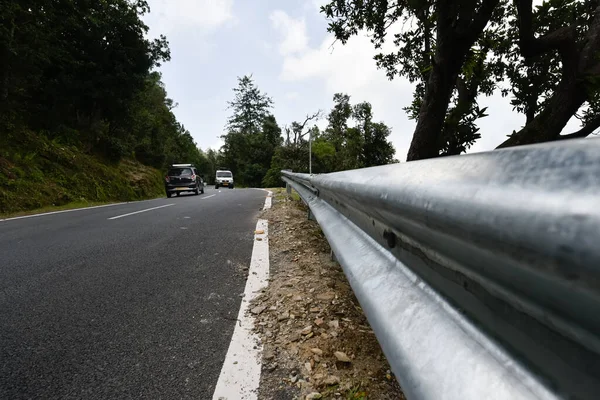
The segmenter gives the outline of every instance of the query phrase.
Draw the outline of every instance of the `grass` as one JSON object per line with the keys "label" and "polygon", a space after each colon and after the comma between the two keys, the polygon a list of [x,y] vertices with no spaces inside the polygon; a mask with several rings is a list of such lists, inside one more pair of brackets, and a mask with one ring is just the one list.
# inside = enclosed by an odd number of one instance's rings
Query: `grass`
{"label": "grass", "polygon": [[108,163],[98,158],[80,151],[77,147],[57,143],[29,131],[24,131],[17,139],[7,143],[0,143],[0,215],[19,215],[23,213],[65,209],[116,202],[143,200],[165,195],[161,171],[143,165],[133,160],[127,159],[117,163]]}
{"label": "grass", "polygon": [[361,389],[361,385],[356,385],[348,391],[345,395],[347,400],[368,400],[368,397],[366,392],[362,390]]}
{"label": "grass", "polygon": [[[368,400],[369,398],[367,392],[363,390],[361,384],[355,384],[349,389],[344,392],[344,396],[346,400]],[[330,398],[334,397],[334,393],[340,392],[340,388],[338,384],[333,386],[328,386],[325,390],[321,392],[324,398]]]}
{"label": "grass", "polygon": [[[285,188],[268,188],[266,189],[273,192],[273,196],[275,200],[282,200],[288,196]],[[299,194],[294,190],[292,190],[290,195],[291,199],[295,201],[299,201],[301,200]]]}

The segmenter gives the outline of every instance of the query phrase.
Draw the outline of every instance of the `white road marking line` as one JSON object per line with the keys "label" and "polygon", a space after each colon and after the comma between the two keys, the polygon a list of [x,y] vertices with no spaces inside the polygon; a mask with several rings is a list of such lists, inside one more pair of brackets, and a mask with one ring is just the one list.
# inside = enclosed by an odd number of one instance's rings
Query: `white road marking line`
{"label": "white road marking line", "polygon": [[173,204],[169,204],[151,208],[146,209],[133,212],[117,216],[109,218],[108,219],[108,220],[112,220],[117,219],[128,216],[145,212],[162,208],[175,205],[175,203],[171,203]]}
{"label": "white road marking line", "polygon": [[108,207],[126,204],[130,204],[126,202],[122,202],[120,203],[116,203],[103,205],[95,206],[80,208],[65,210],[56,211],[44,213],[28,215],[3,219],[0,219],[0,222],[14,220],[30,218],[43,216],[64,213],[78,211],[91,209]]}
{"label": "white road marking line", "polygon": [[86,210],[109,207],[128,204],[142,203],[149,202],[161,199],[160,197],[156,199],[152,199],[136,201],[115,203],[108,204],[95,206],[75,208],[73,209],[54,211],[50,212],[34,214],[16,217],[13,217],[4,219],[0,219],[0,222],[30,218],[38,217],[42,216],[58,214]]}
{"label": "white road marking line", "polygon": [[257,221],[256,232],[264,231],[264,233],[255,233],[255,237],[251,261],[243,299],[238,315],[238,320],[236,324],[232,338],[213,396],[213,400],[257,400],[257,390],[259,386],[262,364],[262,344],[257,334],[253,332],[255,318],[249,313],[250,303],[268,285],[269,269],[268,221],[263,219]]}
{"label": "white road marking line", "polygon": [[270,191],[269,190],[267,196],[265,200],[265,204],[263,210],[266,210],[271,208],[272,204],[272,192]]}
{"label": "white road marking line", "polygon": [[214,196],[216,196],[216,194],[212,194],[214,195],[210,195],[202,198],[202,200],[210,198]]}

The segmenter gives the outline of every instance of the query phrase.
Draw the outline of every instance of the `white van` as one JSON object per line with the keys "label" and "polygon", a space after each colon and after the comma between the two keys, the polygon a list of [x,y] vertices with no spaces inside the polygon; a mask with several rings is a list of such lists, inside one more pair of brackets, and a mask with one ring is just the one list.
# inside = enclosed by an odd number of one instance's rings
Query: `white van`
{"label": "white van", "polygon": [[218,189],[220,187],[228,187],[231,189],[235,188],[234,187],[234,181],[233,176],[231,171],[227,170],[217,170],[216,172],[215,185],[215,189]]}

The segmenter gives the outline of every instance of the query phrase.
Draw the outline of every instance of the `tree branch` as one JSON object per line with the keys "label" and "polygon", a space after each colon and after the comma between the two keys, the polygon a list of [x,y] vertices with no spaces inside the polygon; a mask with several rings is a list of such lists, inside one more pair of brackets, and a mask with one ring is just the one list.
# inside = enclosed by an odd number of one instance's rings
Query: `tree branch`
{"label": "tree branch", "polygon": [[568,26],[562,27],[539,38],[534,38],[533,24],[532,0],[515,0],[517,11],[519,31],[519,47],[524,58],[531,58],[548,52],[552,50],[557,50],[562,53],[566,51],[573,51],[576,47],[576,32],[574,26]]}
{"label": "tree branch", "polygon": [[431,27],[429,21],[429,8],[424,8],[417,16],[423,25],[424,44],[424,48],[423,59],[425,65],[423,66],[422,71],[428,70],[426,72],[422,72],[422,78],[424,82],[427,82],[432,64],[433,64],[433,60],[431,48],[431,42],[432,32]]}
{"label": "tree branch", "polygon": [[299,129],[300,135],[298,139],[298,140],[302,140],[308,133],[308,131],[303,134],[302,133],[307,123],[312,120],[317,120],[321,118],[322,116],[323,110],[319,110],[311,115],[307,114],[305,119],[303,123],[300,126],[300,131]]}
{"label": "tree branch", "polygon": [[487,24],[491,18],[493,13],[495,9],[499,4],[499,0],[483,0],[482,4],[469,25],[467,29],[466,35],[469,41],[474,41],[480,34],[484,29]]}
{"label": "tree branch", "polygon": [[580,138],[584,138],[588,136],[594,132],[594,131],[600,127],[600,114],[591,120],[582,128],[578,131],[565,135],[558,136],[558,140],[573,139]]}
{"label": "tree branch", "polygon": [[584,47],[581,52],[580,60],[579,71],[587,75],[598,75],[600,71],[600,63],[598,63],[598,49],[600,46],[600,4],[594,11],[595,14],[590,27],[586,34]]}

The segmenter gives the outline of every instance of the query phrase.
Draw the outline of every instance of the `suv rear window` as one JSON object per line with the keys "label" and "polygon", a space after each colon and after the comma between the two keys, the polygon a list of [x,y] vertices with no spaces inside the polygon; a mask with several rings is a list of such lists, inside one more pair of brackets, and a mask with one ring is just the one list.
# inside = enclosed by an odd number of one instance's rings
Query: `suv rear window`
{"label": "suv rear window", "polygon": [[232,173],[230,172],[217,172],[217,177],[232,177]]}
{"label": "suv rear window", "polygon": [[168,171],[168,175],[171,176],[191,175],[192,175],[192,172],[190,168],[173,168]]}

